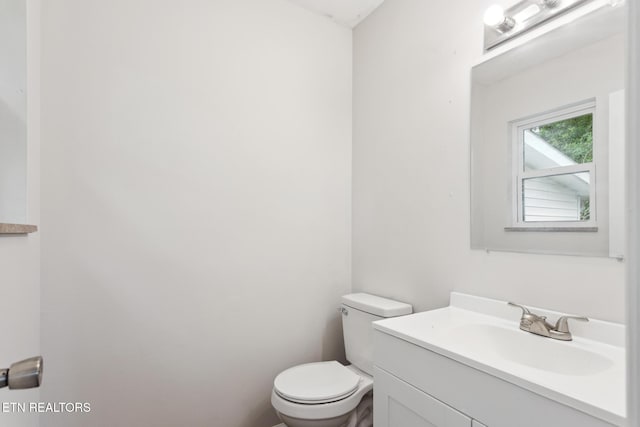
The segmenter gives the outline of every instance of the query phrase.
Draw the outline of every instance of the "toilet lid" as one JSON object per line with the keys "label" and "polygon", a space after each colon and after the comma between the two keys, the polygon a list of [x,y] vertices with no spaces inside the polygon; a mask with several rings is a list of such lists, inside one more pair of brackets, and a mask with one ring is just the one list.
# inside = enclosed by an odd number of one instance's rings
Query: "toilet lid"
{"label": "toilet lid", "polygon": [[299,403],[326,403],[340,400],[354,393],[358,387],[360,376],[336,361],[305,364],[293,367],[284,371],[277,376],[274,382],[274,388],[277,394],[288,400]]}

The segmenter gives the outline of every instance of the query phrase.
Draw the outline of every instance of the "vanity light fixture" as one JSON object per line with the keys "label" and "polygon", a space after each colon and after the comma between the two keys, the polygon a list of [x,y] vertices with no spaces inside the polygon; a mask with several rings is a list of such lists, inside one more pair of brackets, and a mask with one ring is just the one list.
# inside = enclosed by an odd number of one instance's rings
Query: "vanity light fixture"
{"label": "vanity light fixture", "polygon": [[532,4],[518,13],[514,16],[515,21],[519,23],[523,23],[534,16],[541,12],[541,7],[536,4]]}
{"label": "vanity light fixture", "polygon": [[484,14],[485,35],[484,50],[488,51],[511,39],[579,6],[595,0],[522,0],[505,10],[502,6],[495,4],[489,7]]}
{"label": "vanity light fixture", "polygon": [[494,4],[487,9],[484,15],[484,21],[485,25],[494,28],[497,32],[503,33],[510,30],[515,26],[515,22],[514,18],[505,15],[503,7],[497,4]]}

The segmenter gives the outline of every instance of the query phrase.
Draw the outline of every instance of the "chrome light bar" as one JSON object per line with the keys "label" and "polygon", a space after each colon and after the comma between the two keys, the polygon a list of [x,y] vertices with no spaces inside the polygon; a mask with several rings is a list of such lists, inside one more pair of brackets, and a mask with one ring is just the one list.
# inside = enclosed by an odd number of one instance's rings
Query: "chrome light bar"
{"label": "chrome light bar", "polygon": [[540,25],[581,5],[591,2],[592,0],[523,0],[513,6],[505,10],[501,6],[497,5],[490,6],[487,10],[484,16],[485,29],[484,44],[485,52],[496,47],[510,39],[520,35]]}

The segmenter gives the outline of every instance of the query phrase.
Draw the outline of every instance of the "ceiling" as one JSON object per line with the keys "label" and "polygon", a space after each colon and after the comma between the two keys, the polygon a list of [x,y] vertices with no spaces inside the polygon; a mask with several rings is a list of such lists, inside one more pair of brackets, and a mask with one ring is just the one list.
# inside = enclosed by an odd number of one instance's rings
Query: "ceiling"
{"label": "ceiling", "polygon": [[303,7],[314,12],[328,17],[340,24],[350,28],[354,27],[364,19],[380,5],[385,0],[289,0]]}

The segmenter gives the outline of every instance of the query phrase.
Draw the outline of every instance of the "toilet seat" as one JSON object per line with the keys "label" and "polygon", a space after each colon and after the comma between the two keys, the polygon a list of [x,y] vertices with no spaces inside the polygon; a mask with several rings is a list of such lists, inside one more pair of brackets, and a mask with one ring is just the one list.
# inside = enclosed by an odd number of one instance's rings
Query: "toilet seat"
{"label": "toilet seat", "polygon": [[353,394],[357,390],[361,377],[352,371],[336,361],[329,361],[299,365],[286,370],[279,374],[274,381],[274,391],[283,398],[292,402],[304,404],[322,404],[341,400]]}
{"label": "toilet seat", "polygon": [[297,403],[289,400],[283,397],[273,387],[271,398],[271,402],[276,411],[288,416],[308,420],[313,420],[326,419],[340,416],[354,410],[358,405],[364,396],[373,389],[373,378],[366,373],[359,370],[352,365],[342,367],[351,371],[359,377],[358,387],[354,392],[340,400],[326,403],[311,404],[307,403]]}

